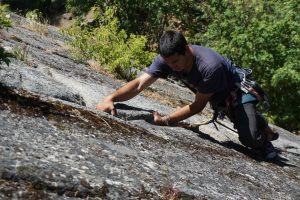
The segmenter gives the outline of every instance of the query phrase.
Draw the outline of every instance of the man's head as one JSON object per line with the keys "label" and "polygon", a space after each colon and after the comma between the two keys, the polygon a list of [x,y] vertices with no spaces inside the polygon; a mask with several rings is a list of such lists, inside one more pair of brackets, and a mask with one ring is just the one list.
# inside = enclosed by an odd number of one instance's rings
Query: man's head
{"label": "man's head", "polygon": [[181,55],[184,55],[186,50],[187,44],[187,42],[183,35],[179,32],[171,31],[167,31],[161,36],[159,46],[159,51],[160,55],[164,57],[168,57],[177,53]]}
{"label": "man's head", "polygon": [[159,52],[162,57],[168,66],[172,68],[175,71],[184,71],[188,72],[191,68],[193,63],[193,56],[185,38],[184,37],[181,33],[173,31],[167,31],[161,36],[160,41],[159,48]]}

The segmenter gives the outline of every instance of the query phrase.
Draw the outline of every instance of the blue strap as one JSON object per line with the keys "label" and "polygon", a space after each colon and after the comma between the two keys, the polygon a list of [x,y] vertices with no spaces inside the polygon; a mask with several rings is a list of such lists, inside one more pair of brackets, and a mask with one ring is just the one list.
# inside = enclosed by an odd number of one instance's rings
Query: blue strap
{"label": "blue strap", "polygon": [[242,104],[251,102],[258,101],[258,99],[256,98],[257,97],[249,93],[242,95]]}

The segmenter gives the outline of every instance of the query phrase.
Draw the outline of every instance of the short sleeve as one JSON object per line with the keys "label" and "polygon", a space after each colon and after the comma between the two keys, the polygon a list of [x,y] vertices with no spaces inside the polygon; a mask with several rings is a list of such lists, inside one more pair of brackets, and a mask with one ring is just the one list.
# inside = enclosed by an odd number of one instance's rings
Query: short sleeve
{"label": "short sleeve", "polygon": [[171,75],[171,71],[170,69],[164,62],[161,56],[159,54],[154,60],[150,66],[145,69],[145,72],[150,75],[154,77],[161,78],[167,78],[170,73]]}
{"label": "short sleeve", "polygon": [[214,93],[222,91],[226,89],[227,88],[227,84],[226,73],[223,68],[220,67],[213,71],[207,71],[204,75],[203,80],[198,84],[197,88],[198,92],[203,93]]}

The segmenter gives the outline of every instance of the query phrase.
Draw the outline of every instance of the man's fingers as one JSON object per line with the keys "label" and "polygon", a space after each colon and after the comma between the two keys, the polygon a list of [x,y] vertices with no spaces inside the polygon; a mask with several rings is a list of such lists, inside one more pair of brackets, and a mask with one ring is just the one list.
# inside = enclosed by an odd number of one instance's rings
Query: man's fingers
{"label": "man's fingers", "polygon": [[114,107],[111,111],[111,114],[114,116],[118,115],[117,114],[117,112],[115,108]]}
{"label": "man's fingers", "polygon": [[115,109],[113,104],[103,103],[102,104],[98,104],[96,107],[97,110],[101,110],[101,111],[109,113],[113,115],[116,115],[117,114],[116,109]]}
{"label": "man's fingers", "polygon": [[154,117],[159,116],[160,116],[158,112],[154,111],[152,114]]}
{"label": "man's fingers", "polygon": [[161,115],[157,112],[156,111],[152,113],[153,115],[153,122],[156,124],[160,124],[160,121]]}
{"label": "man's fingers", "polygon": [[97,106],[96,104],[96,109],[99,110],[104,111],[104,108],[102,104],[98,104]]}

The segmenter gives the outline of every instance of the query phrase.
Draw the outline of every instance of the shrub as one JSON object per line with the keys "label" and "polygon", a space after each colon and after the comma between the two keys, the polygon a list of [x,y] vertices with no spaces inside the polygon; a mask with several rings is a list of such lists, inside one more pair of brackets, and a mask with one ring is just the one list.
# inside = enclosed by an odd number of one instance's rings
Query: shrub
{"label": "shrub", "polygon": [[12,50],[12,55],[17,59],[21,61],[22,61],[28,65],[30,65],[30,63],[28,59],[28,46],[25,44],[21,44],[19,45],[15,45]]}
{"label": "shrub", "polygon": [[92,6],[96,5],[104,9],[106,5],[112,6],[116,6],[116,16],[120,21],[120,27],[130,33],[142,35],[146,35],[150,41],[149,48],[154,49],[158,46],[152,43],[157,43],[162,32],[166,29],[178,29],[185,30],[192,34],[204,30],[207,23],[206,9],[203,5],[203,1],[193,0],[185,0],[183,4],[181,0],[167,0],[169,1],[161,0],[112,0],[108,1],[98,0],[90,0],[86,1],[82,0],[66,0],[66,6],[67,10],[79,16],[87,13]]}
{"label": "shrub", "polygon": [[134,78],[136,74],[136,70],[139,70],[150,63],[156,54],[144,50],[147,39],[146,37],[132,34],[128,35],[125,30],[118,28],[119,23],[118,19],[115,17],[116,9],[115,7],[110,7],[103,12],[97,7],[95,7],[91,10],[94,14],[94,19],[99,26],[95,28],[88,26],[83,27],[79,25],[75,25],[66,31],[74,39],[69,43],[74,47],[73,54],[77,59],[82,60],[94,59],[111,72],[122,78],[130,79]]}
{"label": "shrub", "polygon": [[9,15],[10,13],[8,9],[8,5],[0,5],[0,28],[9,27],[11,26],[11,21]]}
{"label": "shrub", "polygon": [[35,10],[28,11],[25,16],[28,19],[34,22],[43,24],[47,24],[48,22],[48,20],[47,19],[43,17],[43,15],[41,11],[37,9],[33,9]]}
{"label": "shrub", "polygon": [[[9,14],[8,7],[7,5],[0,5],[0,26],[1,30],[2,28],[11,26],[11,22],[9,18]],[[9,61],[10,62],[8,58],[12,56],[11,54],[5,51],[3,47],[0,47],[0,65],[3,62],[9,65]]]}
{"label": "shrub", "polygon": [[3,62],[8,66],[10,62],[9,57],[12,57],[12,54],[8,52],[5,51],[4,48],[0,47],[0,64]]}
{"label": "shrub", "polygon": [[25,16],[26,18],[30,20],[28,24],[22,25],[26,28],[30,30],[38,33],[45,36],[48,34],[48,26],[47,28],[48,21],[43,15],[41,11],[37,9],[33,9],[35,10],[29,11],[27,12]]}

